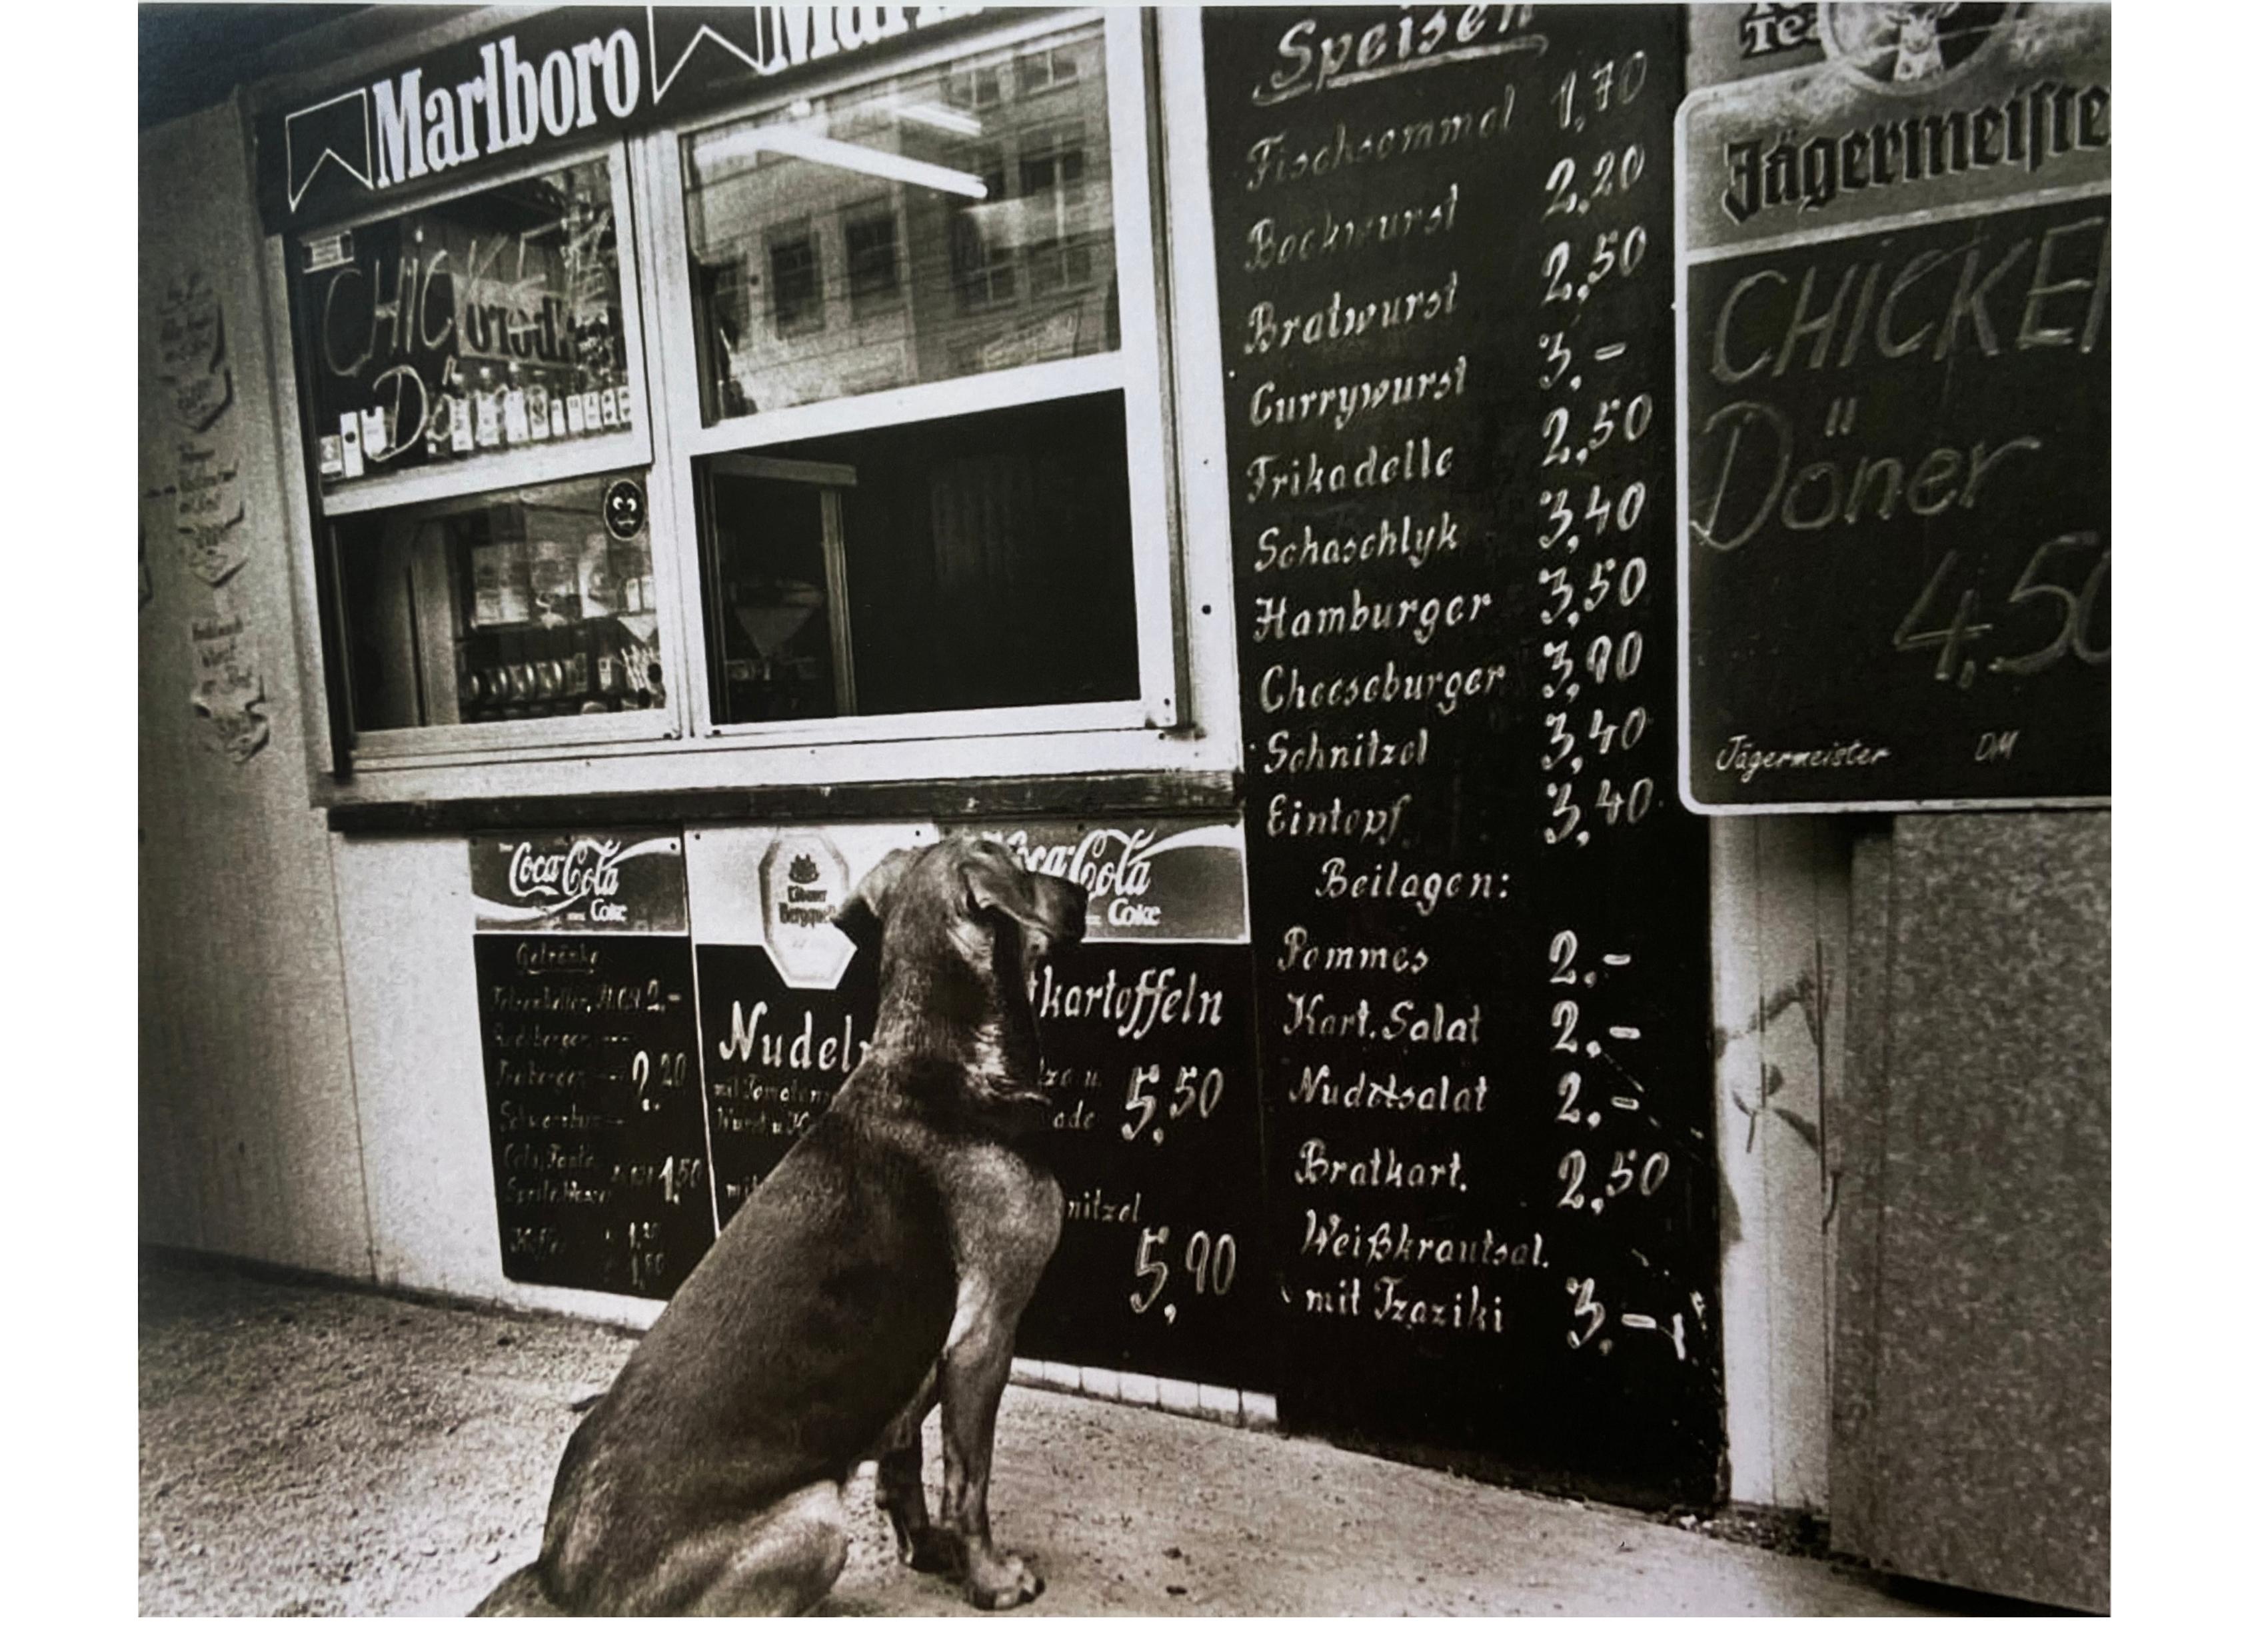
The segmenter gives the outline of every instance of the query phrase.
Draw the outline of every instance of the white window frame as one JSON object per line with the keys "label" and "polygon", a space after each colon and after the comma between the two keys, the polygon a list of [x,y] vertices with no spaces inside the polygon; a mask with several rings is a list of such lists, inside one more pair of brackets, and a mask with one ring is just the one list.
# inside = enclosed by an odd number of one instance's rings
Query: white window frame
{"label": "white window frame", "polygon": [[[641,215],[648,237],[663,389],[657,405],[657,486],[665,463],[677,514],[693,516],[693,461],[812,439],[1117,390],[1123,404],[1139,697],[1128,700],[755,722],[717,720],[705,663],[688,661],[687,693],[697,736],[753,746],[876,743],[909,739],[1009,737],[1049,733],[1169,730],[1182,724],[1165,397],[1167,369],[1158,326],[1164,252],[1152,215],[1165,179],[1150,163],[1151,120],[1142,14],[1130,7],[1043,13],[1001,30],[872,63],[854,61],[843,73],[644,136],[640,184],[656,205]],[[809,403],[703,424],[681,143],[690,137],[824,95],[1097,22],[1102,23],[1120,333],[1116,351]],[[682,615],[688,626],[698,612],[700,540],[681,535]],[[1005,773],[1021,769],[1011,761],[990,769]]]}
{"label": "white window frame", "polygon": [[[301,359],[291,307],[295,248],[305,240],[358,228],[599,159],[607,161],[614,210],[624,353],[638,419],[630,428],[482,454],[467,462],[373,475],[324,491],[319,477],[310,483],[312,543],[318,573],[331,573],[332,522],[379,510],[461,501],[452,508],[474,508],[485,498],[504,499],[520,490],[622,471],[643,471],[648,496],[647,531],[656,584],[655,617],[668,699],[660,708],[499,721],[387,728],[353,728],[352,750],[357,765],[374,770],[493,760],[530,751],[681,739],[685,728],[683,688],[689,672],[674,575],[679,554],[665,547],[665,519],[655,501],[655,409],[647,352],[629,146],[618,140],[569,150],[399,204],[382,204],[319,230],[271,236],[267,248],[270,277],[281,298],[271,303],[270,325],[276,357],[291,359],[295,397]],[[319,657],[310,677],[320,690],[321,669]],[[342,706],[352,711],[350,683]]]}

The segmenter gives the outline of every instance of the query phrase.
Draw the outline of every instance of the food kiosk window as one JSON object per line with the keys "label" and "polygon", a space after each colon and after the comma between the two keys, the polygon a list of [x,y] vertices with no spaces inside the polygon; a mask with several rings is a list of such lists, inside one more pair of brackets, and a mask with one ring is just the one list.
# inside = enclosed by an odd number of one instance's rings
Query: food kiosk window
{"label": "food kiosk window", "polygon": [[685,303],[666,317],[681,325],[698,380],[682,401],[707,645],[705,724],[722,730],[831,720],[849,736],[858,723],[918,719],[926,729],[984,731],[986,712],[1065,712],[1061,723],[1147,722],[1142,580],[1163,574],[1164,536],[1146,107],[1137,26],[1090,14],[1026,25],[1012,36],[825,85],[679,135],[674,155],[682,209]]}
{"label": "food kiosk window", "polygon": [[347,709],[358,750],[376,755],[658,736],[668,698],[647,497],[652,453],[633,276],[620,225],[628,218],[625,166],[618,149],[298,238],[286,252],[302,403],[320,498],[319,536],[335,584]]}
{"label": "food kiosk window", "polygon": [[743,748],[1077,731],[1148,732],[1179,721],[1152,100],[1138,13],[1025,12],[981,35],[858,57],[756,99],[280,240],[270,255],[288,294],[330,697],[356,763],[413,769],[607,749]]}

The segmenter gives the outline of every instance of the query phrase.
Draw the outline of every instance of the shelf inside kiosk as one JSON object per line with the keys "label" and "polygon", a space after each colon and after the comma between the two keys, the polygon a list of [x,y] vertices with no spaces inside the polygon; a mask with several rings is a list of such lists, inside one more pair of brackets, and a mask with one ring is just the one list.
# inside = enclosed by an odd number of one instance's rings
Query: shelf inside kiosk
{"label": "shelf inside kiosk", "polygon": [[349,669],[356,728],[372,731],[661,708],[664,693],[642,475],[616,474],[345,516],[332,522],[350,648]]}

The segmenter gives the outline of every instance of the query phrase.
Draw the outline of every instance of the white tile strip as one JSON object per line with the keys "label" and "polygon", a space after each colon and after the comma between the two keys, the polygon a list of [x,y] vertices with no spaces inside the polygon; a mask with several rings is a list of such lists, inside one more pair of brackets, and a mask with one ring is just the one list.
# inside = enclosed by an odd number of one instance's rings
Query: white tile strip
{"label": "white tile strip", "polygon": [[1145,1407],[1250,1429],[1274,1431],[1278,1423],[1277,1401],[1272,1394],[1094,1367],[1017,1357],[1012,1363],[1011,1380],[1026,1386]]}

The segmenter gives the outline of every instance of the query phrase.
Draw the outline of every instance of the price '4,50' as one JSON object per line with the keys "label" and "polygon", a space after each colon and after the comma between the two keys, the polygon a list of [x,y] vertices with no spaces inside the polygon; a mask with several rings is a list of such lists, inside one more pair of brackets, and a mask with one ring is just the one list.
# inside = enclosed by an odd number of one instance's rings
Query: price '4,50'
{"label": "price '4,50'", "polygon": [[[2042,610],[2055,621],[2052,636],[2029,652],[1993,656],[1986,663],[1987,674],[2024,677],[2042,672],[2069,656],[2089,667],[2108,663],[2111,652],[2106,631],[2099,645],[2095,639],[2099,599],[2110,579],[2110,547],[2096,531],[2082,530],[2060,535],[2037,546],[2006,598],[2005,607]],[[1925,628],[1932,611],[1961,560],[1961,551],[1948,550],[1891,639],[1895,652],[1937,651],[1933,679],[1970,688],[1979,673],[1977,659],[1963,656],[1963,648],[1996,629],[1995,624],[1978,618],[1979,595],[1974,586],[1962,590],[1945,625]],[[2095,553],[2078,590],[2047,575],[2063,570],[2062,562]]]}

